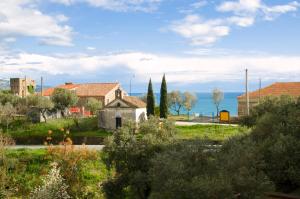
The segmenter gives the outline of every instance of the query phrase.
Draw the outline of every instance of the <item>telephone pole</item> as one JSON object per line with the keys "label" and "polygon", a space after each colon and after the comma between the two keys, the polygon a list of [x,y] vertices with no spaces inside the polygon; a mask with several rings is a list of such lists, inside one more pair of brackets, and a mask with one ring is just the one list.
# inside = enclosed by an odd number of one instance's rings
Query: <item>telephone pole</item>
{"label": "telephone pole", "polygon": [[246,69],[246,75],[245,73],[246,76],[245,81],[246,79],[245,83],[246,97],[246,114],[248,117],[250,112],[249,105],[249,100],[248,85],[248,69]]}
{"label": "telephone pole", "polygon": [[41,88],[41,92],[40,90],[41,93],[41,96],[43,96],[43,77],[41,75],[41,86],[40,84]]}
{"label": "telephone pole", "polygon": [[259,78],[259,104],[261,100],[261,78]]}

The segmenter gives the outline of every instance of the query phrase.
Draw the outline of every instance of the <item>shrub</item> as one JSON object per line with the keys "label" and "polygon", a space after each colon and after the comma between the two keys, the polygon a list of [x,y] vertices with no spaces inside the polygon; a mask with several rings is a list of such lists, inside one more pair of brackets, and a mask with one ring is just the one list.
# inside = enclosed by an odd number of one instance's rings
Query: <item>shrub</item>
{"label": "shrub", "polygon": [[68,187],[65,183],[60,173],[60,169],[58,167],[57,163],[53,163],[51,169],[48,174],[43,180],[43,184],[40,186],[34,189],[34,191],[30,194],[30,198],[33,199],[51,199],[55,198],[60,199],[67,199],[71,198],[67,192]]}
{"label": "shrub", "polygon": [[[90,160],[97,160],[97,155],[96,151],[92,150],[88,150],[84,145],[80,147],[75,147],[72,141],[69,137],[69,130],[61,129],[61,131],[64,135],[64,139],[59,146],[53,146],[50,144],[47,149],[48,154],[58,165],[62,172],[62,176],[66,181],[67,185],[69,185],[68,189],[68,193],[73,197],[80,197],[85,194],[85,185],[83,182],[83,177],[81,174],[83,173],[82,169],[85,161]],[[51,131],[49,131],[50,135],[46,140],[51,142]]]}
{"label": "shrub", "polygon": [[164,145],[173,141],[173,134],[175,133],[175,129],[174,125],[166,120],[161,122],[158,118],[150,117],[148,121],[141,123],[139,129],[137,129],[134,123],[125,124],[120,131],[115,132],[113,136],[109,137],[106,141],[106,145],[104,149],[105,155],[103,159],[108,169],[115,169],[115,174],[110,177],[107,181],[103,183],[103,188],[107,198],[123,198],[126,194],[133,198],[147,198],[150,193],[150,179],[148,174],[150,167],[150,159],[163,150]]}

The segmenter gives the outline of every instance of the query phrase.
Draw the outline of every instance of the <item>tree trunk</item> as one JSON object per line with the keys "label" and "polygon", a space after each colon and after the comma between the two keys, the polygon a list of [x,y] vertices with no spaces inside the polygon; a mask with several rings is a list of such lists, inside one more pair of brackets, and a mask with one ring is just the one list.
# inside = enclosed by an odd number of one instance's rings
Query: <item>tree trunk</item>
{"label": "tree trunk", "polygon": [[43,118],[45,122],[46,123],[47,123],[47,119],[45,115],[45,112],[43,110],[41,113]]}

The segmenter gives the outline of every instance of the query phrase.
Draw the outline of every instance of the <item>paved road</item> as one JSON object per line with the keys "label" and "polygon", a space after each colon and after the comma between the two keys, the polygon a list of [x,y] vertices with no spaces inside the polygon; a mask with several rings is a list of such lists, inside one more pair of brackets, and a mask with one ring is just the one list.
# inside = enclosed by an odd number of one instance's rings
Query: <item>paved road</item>
{"label": "paved road", "polygon": [[[10,146],[7,148],[12,149],[43,149],[47,147],[48,146],[42,145],[17,145],[13,146]],[[98,150],[102,150],[104,146],[105,145],[74,145],[79,148],[82,147],[87,147],[89,149]]]}
{"label": "paved road", "polygon": [[178,121],[174,123],[176,124],[174,125],[183,126],[187,126],[202,125],[213,125],[228,126],[235,126],[235,127],[239,125],[235,124],[229,124],[213,123],[205,123],[189,122]]}

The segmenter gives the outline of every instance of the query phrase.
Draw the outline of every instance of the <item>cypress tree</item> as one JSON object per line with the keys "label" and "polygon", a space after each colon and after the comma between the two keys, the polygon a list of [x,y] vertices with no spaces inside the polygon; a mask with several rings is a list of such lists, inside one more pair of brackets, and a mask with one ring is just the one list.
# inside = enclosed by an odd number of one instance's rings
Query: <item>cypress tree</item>
{"label": "cypress tree", "polygon": [[153,91],[151,78],[150,78],[148,86],[147,99],[147,116],[149,117],[150,115],[154,115],[155,105],[155,100]]}
{"label": "cypress tree", "polygon": [[167,118],[168,114],[168,110],[167,93],[167,86],[165,78],[165,74],[164,74],[161,85],[160,96],[160,117],[163,118]]}

